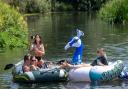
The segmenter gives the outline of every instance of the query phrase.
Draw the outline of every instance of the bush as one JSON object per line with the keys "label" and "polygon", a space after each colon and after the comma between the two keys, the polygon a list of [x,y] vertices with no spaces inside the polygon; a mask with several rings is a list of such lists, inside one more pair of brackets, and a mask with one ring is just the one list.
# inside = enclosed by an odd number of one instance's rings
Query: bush
{"label": "bush", "polygon": [[51,10],[51,1],[49,0],[11,0],[13,1],[9,4],[19,9],[20,12],[27,13],[36,13],[47,12]]}
{"label": "bush", "polygon": [[64,3],[66,5],[62,5],[64,6],[67,5],[65,6],[70,5],[72,6],[72,8],[71,10],[82,11],[94,11],[99,10],[102,5],[107,1],[109,0],[56,0],[55,4],[59,2],[61,4],[60,2]]}
{"label": "bush", "polygon": [[42,13],[47,12],[51,11],[51,1],[49,0],[37,0],[37,5],[39,8],[39,10],[41,13],[44,12]]}
{"label": "bush", "polygon": [[104,20],[111,23],[124,23],[128,21],[128,0],[113,0],[109,1],[108,3],[105,3],[107,4],[103,6],[99,12],[99,17]]}
{"label": "bush", "polygon": [[38,13],[42,12],[57,11],[90,11],[90,10],[94,11],[99,10],[102,5],[107,1],[109,0],[6,0],[9,4],[17,8],[20,12],[27,13]]}
{"label": "bush", "polygon": [[71,4],[69,4],[62,2],[57,2],[55,3],[55,7],[54,11],[69,11],[73,10],[73,8]]}
{"label": "bush", "polygon": [[79,1],[78,10],[87,11],[91,11],[89,10],[94,11],[99,10],[101,7],[107,0],[81,0]]}
{"label": "bush", "polygon": [[0,47],[7,47],[7,46],[12,48],[13,47],[26,47],[28,41],[27,36],[28,32],[27,28],[27,24],[24,19],[22,15],[8,5],[0,1],[0,8],[1,6],[0,11]]}

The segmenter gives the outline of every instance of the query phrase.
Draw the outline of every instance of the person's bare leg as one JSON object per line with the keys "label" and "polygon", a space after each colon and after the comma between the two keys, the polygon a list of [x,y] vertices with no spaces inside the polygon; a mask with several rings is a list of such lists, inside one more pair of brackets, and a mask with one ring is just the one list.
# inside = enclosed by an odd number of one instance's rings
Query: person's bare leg
{"label": "person's bare leg", "polygon": [[68,67],[71,68],[75,68],[86,67],[90,67],[92,65],[88,64],[83,63],[85,64],[73,65],[66,62],[64,62],[60,67],[60,68],[64,68]]}
{"label": "person's bare leg", "polygon": [[79,68],[82,67],[88,67],[92,65],[89,64],[81,64],[77,65],[75,65],[73,66]]}

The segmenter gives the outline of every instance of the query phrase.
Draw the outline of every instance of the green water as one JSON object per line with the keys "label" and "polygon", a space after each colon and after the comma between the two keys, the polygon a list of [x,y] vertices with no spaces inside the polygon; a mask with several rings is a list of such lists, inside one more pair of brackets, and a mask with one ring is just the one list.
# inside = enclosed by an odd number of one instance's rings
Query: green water
{"label": "green water", "polygon": [[[29,28],[29,36],[37,34],[41,35],[43,39],[43,44],[44,42],[46,52],[45,59],[50,60],[71,59],[71,58],[73,54],[74,50],[73,48],[67,51],[64,50],[64,47],[70,38],[76,35],[76,30],[77,28],[83,31],[84,31],[85,35],[82,39],[82,40],[84,44],[84,53],[83,60],[86,62],[90,62],[95,59],[96,55],[96,52],[97,48],[101,48],[101,47],[105,48],[109,59],[108,61],[114,61],[118,59],[123,60],[126,64],[128,63],[127,59],[128,53],[128,26],[116,25],[110,25],[103,22],[98,19],[94,13],[91,14],[80,12],[81,13],[70,12],[66,13],[53,13],[42,15],[27,16],[27,20]],[[11,70],[7,71],[3,71],[4,65],[8,64],[9,63],[15,63],[19,61],[23,56],[26,52],[26,49],[25,51],[21,49],[12,49],[14,50],[10,50],[0,51],[0,64],[1,62],[0,69],[0,89],[37,89],[66,89],[116,89],[114,88],[123,89],[121,88],[127,89],[128,87],[128,82],[126,81],[113,81],[102,83],[94,84],[96,83],[72,83],[68,82],[64,83],[53,83],[33,84],[21,84],[13,83],[11,79],[12,78],[11,74]]]}

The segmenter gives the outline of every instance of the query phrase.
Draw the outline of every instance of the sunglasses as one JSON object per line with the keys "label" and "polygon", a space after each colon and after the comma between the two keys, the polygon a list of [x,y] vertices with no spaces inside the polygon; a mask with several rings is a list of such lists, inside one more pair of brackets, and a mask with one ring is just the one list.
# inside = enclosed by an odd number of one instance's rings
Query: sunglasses
{"label": "sunglasses", "polygon": [[37,60],[33,60],[31,61],[35,61]]}

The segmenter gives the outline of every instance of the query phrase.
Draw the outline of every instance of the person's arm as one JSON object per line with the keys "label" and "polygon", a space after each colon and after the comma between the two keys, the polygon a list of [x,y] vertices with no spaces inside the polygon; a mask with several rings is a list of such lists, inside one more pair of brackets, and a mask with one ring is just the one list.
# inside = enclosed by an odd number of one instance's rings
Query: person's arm
{"label": "person's arm", "polygon": [[23,71],[25,72],[29,72],[30,70],[30,68],[26,66],[23,66]]}
{"label": "person's arm", "polygon": [[31,65],[30,70],[33,71],[31,70],[36,70],[40,68],[34,65]]}
{"label": "person's arm", "polygon": [[34,50],[34,44],[31,44],[30,47],[30,52]]}
{"label": "person's arm", "polygon": [[98,58],[97,60],[97,64],[100,66],[104,66],[103,62],[102,64],[101,62]]}
{"label": "person's arm", "polygon": [[45,55],[45,51],[44,46],[45,45],[41,44],[41,48],[40,53],[41,51],[42,55]]}
{"label": "person's arm", "polygon": [[45,55],[45,52],[43,44],[42,44],[40,48],[41,49],[35,48],[33,49],[36,55],[41,56]]}

